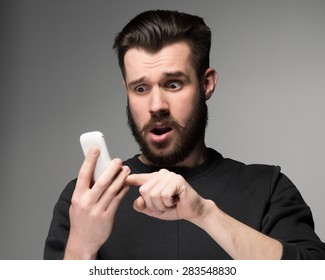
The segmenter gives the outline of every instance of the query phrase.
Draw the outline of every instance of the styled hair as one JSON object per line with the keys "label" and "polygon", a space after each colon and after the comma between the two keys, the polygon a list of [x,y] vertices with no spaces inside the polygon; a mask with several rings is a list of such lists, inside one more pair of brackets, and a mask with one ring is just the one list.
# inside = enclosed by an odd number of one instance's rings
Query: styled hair
{"label": "styled hair", "polygon": [[125,73],[124,57],[127,51],[132,48],[142,49],[150,53],[156,53],[167,45],[179,42],[183,42],[187,43],[191,51],[191,62],[200,81],[204,73],[209,66],[209,58],[211,43],[211,32],[209,28],[201,17],[175,11],[163,10],[150,10],[142,13],[133,18],[116,36],[114,42],[113,49],[117,51],[118,60],[124,79]]}

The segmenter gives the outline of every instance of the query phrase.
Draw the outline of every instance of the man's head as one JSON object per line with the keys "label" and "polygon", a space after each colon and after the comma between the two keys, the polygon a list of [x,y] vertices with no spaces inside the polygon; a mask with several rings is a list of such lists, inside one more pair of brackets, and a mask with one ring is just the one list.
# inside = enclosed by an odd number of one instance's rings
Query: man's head
{"label": "man's head", "polygon": [[201,18],[176,12],[164,11],[150,11],[141,14],[131,21],[116,38],[114,46],[117,50],[128,98],[127,112],[130,128],[142,151],[145,161],[160,166],[171,166],[182,162],[191,155],[199,143],[204,143],[205,128],[207,123],[207,111],[206,100],[212,95],[216,82],[216,74],[213,68],[209,68],[210,31]]}
{"label": "man's head", "polygon": [[124,78],[125,76],[125,71],[124,56],[129,49],[134,48],[143,49],[150,53],[155,53],[167,45],[179,42],[185,42],[190,47],[192,64],[199,78],[202,77],[204,72],[209,66],[209,56],[211,44],[211,32],[209,28],[201,17],[175,11],[157,10],[152,11],[147,11],[140,14],[131,20],[116,37],[113,47],[117,51],[119,64]]}

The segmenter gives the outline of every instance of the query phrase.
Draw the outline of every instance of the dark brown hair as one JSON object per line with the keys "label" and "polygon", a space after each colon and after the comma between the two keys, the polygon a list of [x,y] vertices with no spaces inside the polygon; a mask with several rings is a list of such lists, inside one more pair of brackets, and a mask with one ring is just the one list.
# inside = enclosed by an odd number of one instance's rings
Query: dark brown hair
{"label": "dark brown hair", "polygon": [[201,17],[175,11],[163,10],[152,10],[141,13],[134,18],[125,26],[121,32],[116,35],[113,47],[117,52],[119,64],[124,78],[125,78],[125,71],[124,58],[125,54],[129,49],[134,48],[143,49],[148,52],[153,53],[157,52],[167,45],[178,42],[184,42],[189,45],[191,52],[191,62],[200,81],[205,71],[209,66],[209,56],[211,44],[211,33],[209,28]]}

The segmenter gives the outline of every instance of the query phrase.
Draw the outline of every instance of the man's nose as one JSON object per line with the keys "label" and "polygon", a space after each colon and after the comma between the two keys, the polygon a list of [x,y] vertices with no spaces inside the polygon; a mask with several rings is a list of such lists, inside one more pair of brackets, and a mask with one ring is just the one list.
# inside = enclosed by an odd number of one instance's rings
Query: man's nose
{"label": "man's nose", "polygon": [[153,88],[150,94],[150,105],[149,112],[152,114],[158,114],[165,113],[169,111],[169,106],[168,101],[164,92],[158,87],[154,87],[156,88]]}

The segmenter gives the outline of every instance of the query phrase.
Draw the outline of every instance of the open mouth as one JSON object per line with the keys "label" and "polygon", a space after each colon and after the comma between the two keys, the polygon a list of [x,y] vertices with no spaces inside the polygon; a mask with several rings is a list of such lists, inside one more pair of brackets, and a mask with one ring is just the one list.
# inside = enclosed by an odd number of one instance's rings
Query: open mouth
{"label": "open mouth", "polygon": [[152,132],[152,133],[156,135],[162,135],[167,133],[171,131],[173,129],[170,127],[156,127],[150,131]]}
{"label": "open mouth", "polygon": [[170,138],[172,134],[173,129],[172,127],[165,124],[164,125],[160,124],[155,124],[151,129],[149,134],[150,140],[153,143],[161,145],[164,143],[166,144]]}

